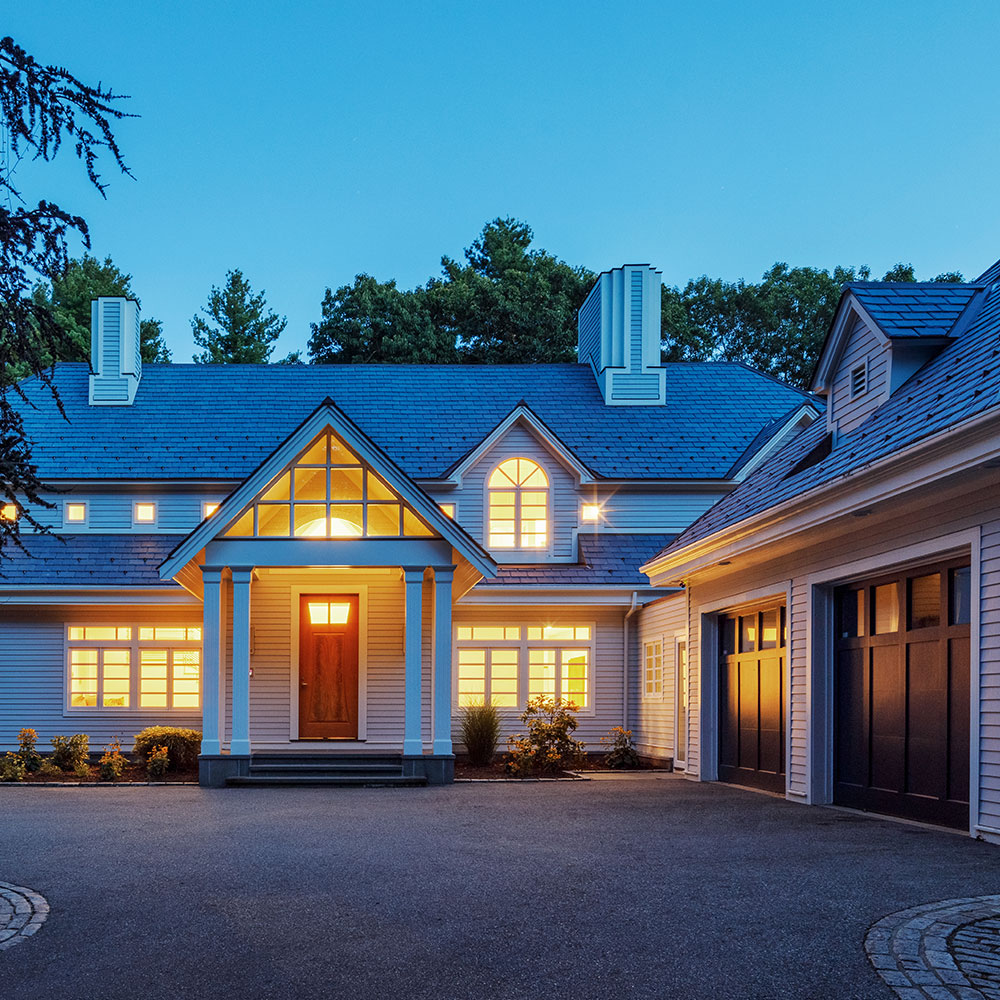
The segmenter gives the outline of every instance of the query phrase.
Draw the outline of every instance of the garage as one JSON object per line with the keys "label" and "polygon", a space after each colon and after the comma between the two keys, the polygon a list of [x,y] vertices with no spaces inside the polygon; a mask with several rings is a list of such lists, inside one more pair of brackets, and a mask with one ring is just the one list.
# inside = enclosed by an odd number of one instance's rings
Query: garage
{"label": "garage", "polygon": [[901,574],[858,582],[835,590],[834,725],[834,800],[836,804],[965,829],[969,821],[970,725],[970,571],[967,563],[942,563]]}
{"label": "garage", "polygon": [[783,793],[785,789],[785,763],[786,611],[782,604],[774,604],[722,615],[719,620],[719,780]]}

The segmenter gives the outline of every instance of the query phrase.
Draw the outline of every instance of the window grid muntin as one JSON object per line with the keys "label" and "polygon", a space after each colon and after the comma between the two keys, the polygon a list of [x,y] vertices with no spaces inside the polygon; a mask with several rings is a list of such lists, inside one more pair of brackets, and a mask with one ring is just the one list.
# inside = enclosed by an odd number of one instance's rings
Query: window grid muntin
{"label": "window grid muntin", "polygon": [[[596,624],[583,625],[578,623],[541,625],[504,621],[496,624],[456,624],[454,628],[456,663],[461,663],[463,650],[517,649],[519,661],[516,710],[523,710],[532,695],[554,691],[554,697],[575,701],[579,710],[585,713],[592,713],[596,648]],[[553,683],[543,691],[532,680],[532,655],[537,666],[546,656],[551,660]],[[581,654],[585,657],[582,698],[566,694],[573,682],[574,664],[570,661]],[[477,629],[482,636],[500,633],[518,634],[519,638],[475,638]],[[456,681],[455,702],[462,708],[462,682],[460,678]],[[574,638],[538,638],[547,631],[558,636],[572,635]],[[487,656],[485,666],[489,681],[489,665]],[[513,711],[514,706],[501,706]],[[462,672],[459,665],[456,677]]]}
{"label": "window grid muntin", "polygon": [[[134,625],[68,625],[66,629],[65,707],[68,711],[119,712],[196,712],[201,710],[201,677],[202,655],[201,626],[182,625]],[[169,694],[167,706],[142,706],[141,701],[141,653],[152,648],[168,649],[168,684]],[[128,654],[128,681],[124,704],[107,704],[106,685],[106,663],[116,666],[114,660],[118,654]],[[96,658],[94,684],[96,704],[73,705],[74,696],[80,690],[76,682],[74,666],[82,666],[82,657]],[[177,654],[181,654],[180,666],[187,654],[197,654],[197,680],[189,670],[194,665],[188,662],[186,677],[178,678],[176,670]],[[113,631],[121,638],[73,638],[81,633],[86,636],[88,631]],[[157,632],[170,634],[183,630],[187,637],[198,635],[197,639],[156,638]],[[197,704],[191,703],[191,681],[196,685]],[[178,690],[177,679],[183,679],[188,690]],[[178,704],[175,697],[179,692],[189,704]],[[123,691],[112,691],[112,697],[121,698]],[[153,638],[143,637],[152,633]]]}
{"label": "window grid muntin", "polygon": [[[343,443],[331,431],[326,431],[309,446],[301,456],[287,466],[233,522],[224,534],[228,537],[317,538],[323,539],[433,537],[435,532],[409,509],[403,499],[364,461],[352,455]],[[297,481],[308,482],[300,473],[323,470],[324,497],[319,499],[314,488],[307,490],[308,496],[297,498]],[[324,523],[320,531],[297,531],[296,508],[323,507],[322,515],[302,524],[312,525],[321,519]],[[357,474],[360,481],[360,495],[337,495],[334,486],[337,472]],[[286,531],[261,533],[261,516],[272,516],[269,510],[284,508],[278,515],[282,519],[287,512],[288,526]],[[369,517],[369,507],[378,508],[378,516],[391,515],[385,508],[394,508],[396,521],[395,530],[372,530]],[[330,460],[335,448],[344,452],[352,461],[306,462],[318,445]],[[355,530],[333,532],[334,520]],[[250,517],[249,531],[240,527]]]}
{"label": "window grid muntin", "polygon": [[664,692],[663,679],[663,645],[662,640],[654,640],[644,644],[644,684],[643,688],[645,697],[650,698],[662,698]]}
{"label": "window grid muntin", "polygon": [[513,457],[503,461],[493,470],[487,481],[487,535],[489,547],[494,549],[539,551],[549,547],[551,538],[550,494],[551,486],[547,473],[536,461],[522,457]]}

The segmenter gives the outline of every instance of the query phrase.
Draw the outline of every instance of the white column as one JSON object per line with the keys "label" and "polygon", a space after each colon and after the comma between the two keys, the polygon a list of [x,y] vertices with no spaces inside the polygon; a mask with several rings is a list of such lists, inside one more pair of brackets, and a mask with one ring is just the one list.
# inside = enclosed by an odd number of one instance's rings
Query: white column
{"label": "white column", "polygon": [[250,592],[253,567],[232,568],[233,591],[232,690],[232,733],[230,753],[235,756],[247,756],[251,753],[249,725],[250,706],[249,700],[250,642]]}
{"label": "white column", "polygon": [[217,755],[221,753],[220,708],[221,704],[220,673],[223,663],[220,653],[222,634],[220,594],[221,590],[222,568],[202,567],[203,588],[202,673],[203,737],[201,747],[201,754]]}
{"label": "white column", "polygon": [[405,686],[403,755],[421,755],[423,750],[421,727],[422,641],[422,595],[424,567],[403,567],[405,586]]}
{"label": "white column", "polygon": [[452,583],[455,566],[434,567],[434,662],[433,685],[433,754],[438,755],[452,755],[451,720],[452,690]]}

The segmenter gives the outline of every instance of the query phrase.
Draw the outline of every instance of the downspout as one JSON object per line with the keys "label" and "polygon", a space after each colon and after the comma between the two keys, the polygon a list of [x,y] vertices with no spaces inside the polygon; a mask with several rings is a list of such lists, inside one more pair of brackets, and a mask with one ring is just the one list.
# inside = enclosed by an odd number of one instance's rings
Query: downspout
{"label": "downspout", "polygon": [[629,618],[641,608],[637,602],[637,591],[633,591],[630,606],[624,617],[623,628],[623,688],[622,711],[622,728],[628,730],[629,704]]}

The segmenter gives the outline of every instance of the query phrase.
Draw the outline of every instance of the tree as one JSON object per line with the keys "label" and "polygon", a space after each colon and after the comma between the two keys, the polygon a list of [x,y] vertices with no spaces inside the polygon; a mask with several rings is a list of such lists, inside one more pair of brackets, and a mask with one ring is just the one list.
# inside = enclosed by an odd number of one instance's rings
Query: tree
{"label": "tree", "polygon": [[0,553],[8,542],[20,546],[21,523],[46,531],[31,512],[32,506],[52,506],[40,496],[43,490],[15,401],[25,395],[18,380],[26,374],[34,375],[52,392],[61,411],[50,362],[73,354],[73,342],[45,302],[36,300],[33,291],[39,282],[51,281],[66,270],[69,261],[68,240],[75,235],[89,249],[89,232],[85,220],[44,199],[28,208],[13,181],[15,167],[26,156],[48,162],[54,158],[66,139],[83,165],[90,183],[104,196],[106,187],[97,171],[99,157],[105,153],[123,173],[130,174],[112,132],[112,123],[127,115],[115,104],[124,97],[102,87],[85,84],[63,68],[39,63],[9,37],[0,38],[0,124],[8,133],[10,157],[0,173],[0,278],[0,428],[0,505],[13,504],[19,515],[15,520],[0,517]]}
{"label": "tree", "polygon": [[239,269],[227,272],[225,286],[221,289],[213,285],[209,294],[207,306],[202,308],[202,312],[217,325],[213,326],[199,316],[193,316],[191,323],[196,345],[204,349],[192,359],[198,363],[264,363],[268,361],[277,339],[286,326],[286,320],[267,309],[266,294],[263,290],[256,295]]}
{"label": "tree", "polygon": [[334,292],[327,288],[322,304],[322,320],[312,325],[308,349],[314,363],[445,363],[456,360],[455,333],[440,330],[432,320],[428,292],[419,288],[412,291],[399,291],[394,280],[383,283],[366,274],[359,274],[352,285],[341,286]]}
{"label": "tree", "polygon": [[[132,275],[122,272],[107,255],[103,262],[85,253],[81,258],[70,260],[64,272],[52,279],[50,283],[36,287],[35,296],[46,304],[73,344],[74,355],[63,360],[90,361],[91,301],[99,296],[118,296],[140,300],[131,288]],[[154,318],[140,319],[141,356],[144,363],[169,362],[172,356],[163,338],[162,322]]]}

